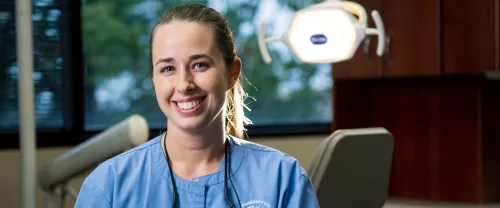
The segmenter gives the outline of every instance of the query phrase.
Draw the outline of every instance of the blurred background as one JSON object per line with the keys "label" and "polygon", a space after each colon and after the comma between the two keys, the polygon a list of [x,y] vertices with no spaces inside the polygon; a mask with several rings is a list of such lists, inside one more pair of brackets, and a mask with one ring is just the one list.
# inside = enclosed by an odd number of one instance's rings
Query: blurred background
{"label": "blurred background", "polygon": [[[395,142],[389,188],[389,198],[403,198],[404,202],[389,203],[387,207],[439,207],[451,207],[440,202],[466,203],[472,207],[488,204],[499,208],[500,195],[500,1],[480,1],[472,3],[464,0],[355,0],[368,11],[378,10],[384,22],[387,42],[384,56],[375,56],[377,38],[365,38],[350,61],[332,64],[305,64],[299,61],[285,45],[279,42],[268,44],[273,61],[265,65],[258,47],[257,29],[259,21],[266,21],[268,36],[282,35],[296,11],[324,0],[207,0],[203,1],[171,0],[32,0],[32,17],[37,151],[36,158],[38,166],[54,159],[74,147],[133,114],[140,114],[146,118],[150,128],[150,137],[157,136],[167,120],[156,103],[148,73],[148,51],[149,33],[156,20],[170,7],[190,2],[202,3],[215,8],[227,18],[236,38],[239,54],[243,61],[244,86],[249,96],[246,102],[251,111],[245,111],[254,124],[247,127],[250,140],[278,149],[295,157],[307,168],[318,145],[335,130],[372,127],[384,127],[394,135]],[[14,0],[0,0],[0,207],[20,207],[21,158],[19,146],[18,71],[16,48],[16,12]],[[70,182],[77,191],[87,172]],[[42,207],[42,192],[37,190],[37,206]],[[413,204],[421,200],[430,201],[432,205]],[[368,18],[370,27],[374,26],[372,18]],[[73,202],[69,200],[66,207],[72,207]]]}
{"label": "blurred background", "polygon": [[[37,164],[40,165],[55,158],[76,145],[134,114],[139,114],[145,117],[151,129],[150,137],[155,137],[166,124],[166,118],[159,109],[148,73],[149,34],[156,21],[170,7],[191,2],[204,4],[214,8],[226,17],[233,31],[238,49],[238,55],[243,61],[244,87],[249,96],[245,102],[251,110],[245,112],[254,124],[248,127],[250,137],[261,143],[292,152],[305,163],[309,161],[310,154],[299,150],[307,145],[312,149],[331,131],[332,111],[332,85],[331,64],[302,64],[282,42],[269,44],[269,50],[274,59],[272,64],[265,64],[258,49],[257,23],[265,19],[268,23],[268,31],[274,35],[281,35],[286,29],[296,10],[320,1],[286,0],[247,1],[237,0],[192,0],[170,0],[166,1],[148,0],[85,0],[81,1],[49,0],[32,0],[32,21],[34,56],[35,114],[37,133]],[[16,49],[16,17],[14,0],[0,0],[0,170],[0,195],[1,207],[20,207],[20,174],[18,87],[18,69]],[[77,190],[86,174],[74,180]],[[37,191],[38,206],[42,205],[42,193]],[[298,142],[296,146],[287,146],[291,142]],[[295,138],[309,138],[302,141]]]}
{"label": "blurred background", "polygon": [[[330,123],[332,118],[331,98],[332,78],[330,65],[308,65],[299,62],[282,42],[271,45],[270,50],[275,59],[271,65],[265,64],[258,49],[256,25],[262,20],[277,20],[268,27],[275,34],[282,34],[292,19],[295,11],[314,2],[310,1],[242,1],[238,0],[182,1],[142,1],[86,0],[81,3],[81,30],[83,65],[83,74],[79,74],[75,67],[65,68],[63,63],[72,58],[65,56],[66,50],[72,50],[71,54],[79,54],[69,46],[64,46],[64,35],[70,35],[62,23],[65,17],[71,18],[70,10],[66,12],[59,1],[45,0],[33,0],[33,22],[35,66],[34,78],[36,90],[36,119],[37,127],[47,129],[57,129],[62,127],[65,122],[63,114],[65,81],[70,82],[62,75],[65,70],[71,70],[75,76],[82,76],[84,93],[76,96],[83,96],[84,109],[74,109],[84,112],[84,130],[101,130],[124,119],[132,114],[139,114],[145,117],[153,128],[159,128],[165,125],[166,121],[165,117],[158,107],[148,72],[149,34],[156,21],[166,9],[175,5],[191,2],[206,4],[216,9],[226,17],[234,33],[240,56],[243,60],[244,86],[250,97],[246,101],[250,110],[246,113],[255,125],[280,125]],[[18,126],[17,97],[17,72],[15,38],[15,18],[13,2],[4,2],[0,15],[1,39],[2,43],[0,85],[0,130],[5,131],[16,131]],[[69,24],[79,24],[77,21]]]}

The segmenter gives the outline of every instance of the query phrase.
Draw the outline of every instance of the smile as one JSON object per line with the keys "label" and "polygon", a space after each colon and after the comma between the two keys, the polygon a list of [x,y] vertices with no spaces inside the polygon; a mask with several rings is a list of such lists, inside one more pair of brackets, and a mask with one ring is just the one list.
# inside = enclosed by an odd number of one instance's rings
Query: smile
{"label": "smile", "polygon": [[189,111],[193,111],[199,108],[200,104],[204,101],[205,97],[201,97],[194,100],[185,101],[179,102],[181,101],[174,101],[174,102],[179,110],[183,113],[194,113]]}
{"label": "smile", "polygon": [[202,99],[198,99],[200,100],[196,100],[187,102],[176,102],[176,103],[179,108],[187,110],[187,109],[191,109],[197,106],[201,103]]}

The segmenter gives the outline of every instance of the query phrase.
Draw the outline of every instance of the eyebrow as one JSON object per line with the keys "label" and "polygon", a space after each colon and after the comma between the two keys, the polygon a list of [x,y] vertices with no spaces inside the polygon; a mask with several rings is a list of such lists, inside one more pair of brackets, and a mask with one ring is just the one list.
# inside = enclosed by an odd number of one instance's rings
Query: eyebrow
{"label": "eyebrow", "polygon": [[[212,57],[208,56],[210,55],[204,54],[193,54],[195,55],[191,55],[189,58],[190,61],[197,59],[206,58],[210,60],[212,63],[213,61]],[[166,58],[165,58],[158,60],[156,64],[155,65],[155,66],[161,63],[168,63],[174,61],[174,58],[170,57]]]}

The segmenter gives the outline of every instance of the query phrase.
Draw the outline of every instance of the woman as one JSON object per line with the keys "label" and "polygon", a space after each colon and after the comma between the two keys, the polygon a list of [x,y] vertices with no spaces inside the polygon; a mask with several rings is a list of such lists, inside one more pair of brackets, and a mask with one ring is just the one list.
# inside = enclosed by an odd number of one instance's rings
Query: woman
{"label": "woman", "polygon": [[211,8],[197,4],[186,4],[168,10],[152,30],[150,38],[151,52],[151,62],[150,73],[159,106],[168,119],[168,131],[142,145],[113,158],[99,165],[86,179],[81,188],[75,207],[255,207],[319,207],[312,183],[296,159],[278,151],[261,145],[242,140],[244,132],[243,124],[250,121],[244,117],[242,98],[244,94],[239,80],[242,62],[236,55],[234,38],[226,20],[216,11]]}

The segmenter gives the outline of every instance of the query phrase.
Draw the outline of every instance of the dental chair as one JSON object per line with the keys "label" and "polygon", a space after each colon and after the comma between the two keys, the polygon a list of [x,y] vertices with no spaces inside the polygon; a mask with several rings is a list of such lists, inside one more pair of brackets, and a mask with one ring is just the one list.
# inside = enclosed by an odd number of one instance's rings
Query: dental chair
{"label": "dental chair", "polygon": [[38,185],[44,193],[44,208],[60,208],[65,207],[67,197],[71,198],[73,202],[76,200],[78,193],[70,187],[69,181],[74,178],[87,171],[91,170],[100,163],[121,153],[127,150],[140,145],[148,141],[149,135],[149,128],[145,118],[139,115],[133,115],[119,123],[114,125],[66,152],[55,159],[41,166],[38,170]]}
{"label": "dental chair", "polygon": [[314,156],[310,167],[307,171],[315,188],[319,202],[320,207],[363,208],[380,208],[384,206],[387,197],[394,144],[393,136],[385,128],[365,128],[361,129],[354,129],[338,130],[333,133],[320,144]]}

